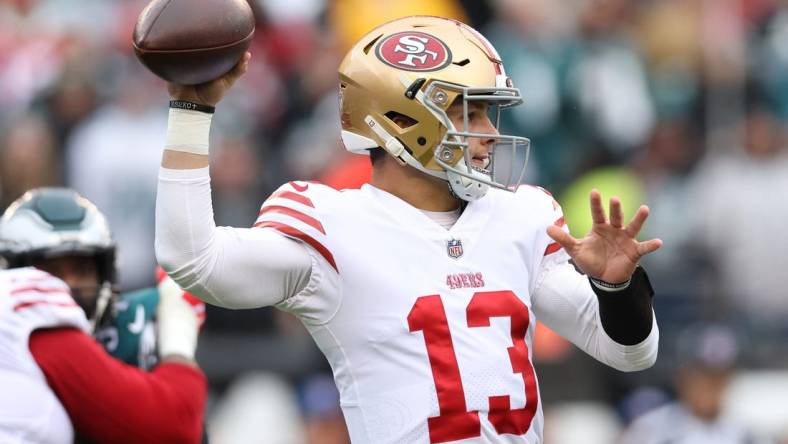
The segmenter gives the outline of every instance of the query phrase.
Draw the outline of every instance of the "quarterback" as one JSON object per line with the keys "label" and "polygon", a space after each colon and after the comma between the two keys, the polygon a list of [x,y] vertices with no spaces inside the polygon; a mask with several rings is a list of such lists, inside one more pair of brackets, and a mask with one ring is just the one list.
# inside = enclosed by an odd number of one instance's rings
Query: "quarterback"
{"label": "quarterback", "polygon": [[353,443],[541,443],[543,420],[538,383],[530,358],[535,321],[540,320],[600,361],[625,372],[651,367],[657,355],[658,331],[651,304],[653,292],[638,259],[661,246],[659,238],[640,242],[636,238],[649,212],[644,205],[627,225],[623,222],[620,200],[612,198],[608,217],[596,190],[589,195],[594,228],[581,240],[569,235],[559,204],[543,189],[522,184],[530,142],[524,137],[498,134],[497,114],[521,103],[520,93],[507,76],[498,54],[486,39],[466,24],[437,17],[416,16],[394,20],[371,31],[350,50],[339,68],[341,138],[347,150],[372,157],[372,182],[358,190],[337,191],[319,183],[296,181],[285,184],[263,202],[255,225],[248,228],[216,227],[213,220],[208,159],[208,136],[213,108],[246,68],[251,54],[246,54],[233,71],[218,80],[197,86],[168,85],[172,101],[157,198],[156,247],[158,260],[176,282],[209,303],[236,309],[272,305],[298,315],[330,362]]}

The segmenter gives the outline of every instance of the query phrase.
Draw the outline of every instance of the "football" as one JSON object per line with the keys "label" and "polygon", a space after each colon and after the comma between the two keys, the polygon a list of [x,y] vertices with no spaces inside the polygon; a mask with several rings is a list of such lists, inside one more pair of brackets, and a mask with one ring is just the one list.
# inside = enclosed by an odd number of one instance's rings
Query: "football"
{"label": "football", "polygon": [[136,56],[150,71],[167,81],[184,85],[200,84],[217,78],[228,72],[238,61],[249,47],[255,28],[254,14],[247,0],[153,0],[147,5],[138,18],[133,33],[133,45]]}

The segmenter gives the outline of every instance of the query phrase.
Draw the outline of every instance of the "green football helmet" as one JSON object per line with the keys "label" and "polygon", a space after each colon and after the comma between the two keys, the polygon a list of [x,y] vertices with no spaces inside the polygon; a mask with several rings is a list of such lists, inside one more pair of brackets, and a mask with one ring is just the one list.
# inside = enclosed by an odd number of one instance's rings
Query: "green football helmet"
{"label": "green football helmet", "polygon": [[106,219],[96,206],[73,190],[65,188],[37,188],[29,191],[11,204],[0,219],[0,269],[36,266],[61,258],[92,261],[98,280],[94,285],[77,288],[71,284],[71,290],[75,300],[84,310],[93,327],[102,322],[114,297],[114,287],[116,280],[116,244],[112,238]]}

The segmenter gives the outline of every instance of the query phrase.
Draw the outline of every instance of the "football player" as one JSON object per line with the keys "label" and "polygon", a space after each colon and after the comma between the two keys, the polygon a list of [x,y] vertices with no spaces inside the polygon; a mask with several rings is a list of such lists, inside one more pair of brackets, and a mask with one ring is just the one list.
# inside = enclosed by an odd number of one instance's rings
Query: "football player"
{"label": "football player", "polygon": [[297,181],[285,184],[264,202],[253,228],[216,227],[213,221],[209,172],[208,135],[214,106],[246,69],[251,55],[247,53],[232,72],[213,82],[195,86],[168,85],[172,101],[157,198],[156,250],[160,263],[180,285],[210,303],[235,309],[271,305],[298,315],[331,364],[353,443],[542,442],[543,417],[531,350],[535,321],[540,320],[600,361],[625,372],[651,367],[657,356],[658,331],[650,302],[653,293],[639,259],[661,247],[660,239],[636,240],[649,211],[644,205],[626,225],[619,198],[610,199],[608,217],[596,190],[589,195],[594,228],[580,240],[569,235],[559,204],[543,188],[521,185],[530,143],[523,137],[498,134],[498,113],[521,103],[520,91],[513,86],[495,49],[482,35],[463,23],[437,17],[416,16],[394,20],[371,31],[350,50],[339,68],[341,137],[347,150],[372,156],[372,182],[358,190],[337,191],[318,183]]}
{"label": "football player", "polygon": [[[88,201],[70,189],[47,188],[30,191],[11,205],[0,220],[0,259],[5,269],[0,272],[0,392],[0,442],[70,443],[77,436],[79,442],[200,442],[202,435],[202,417],[207,388],[205,378],[193,359],[203,305],[191,299],[171,279],[161,279],[157,291],[138,292],[118,298],[113,291],[115,276],[115,246],[104,216]],[[151,320],[158,306],[158,347],[163,361],[149,373],[121,362],[147,367],[154,363],[155,348]],[[106,352],[91,336],[102,339]]]}

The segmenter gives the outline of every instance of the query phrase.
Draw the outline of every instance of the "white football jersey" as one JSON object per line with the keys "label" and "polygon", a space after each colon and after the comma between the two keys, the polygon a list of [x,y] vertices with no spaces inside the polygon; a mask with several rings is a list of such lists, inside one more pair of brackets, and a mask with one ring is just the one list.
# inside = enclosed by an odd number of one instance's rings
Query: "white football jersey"
{"label": "white football jersey", "polygon": [[298,294],[283,301],[278,307],[298,315],[330,362],[341,397],[341,404],[353,443],[541,443],[543,420],[538,384],[530,356],[536,318],[532,296],[547,263],[566,263],[568,256],[545,232],[550,224],[564,225],[560,208],[550,195],[538,187],[523,186],[515,194],[493,189],[481,200],[469,203],[454,226],[447,231],[417,209],[390,194],[368,185],[359,190],[338,191],[317,183],[293,182],[278,189],[263,205],[255,227],[276,230],[311,246],[314,264],[309,284]]}
{"label": "white football jersey", "polygon": [[73,327],[89,332],[89,324],[83,311],[71,297],[69,289],[64,282],[44,272],[31,268],[21,268],[0,271],[0,443],[71,443],[73,439],[73,428],[66,412],[56,396],[48,386],[44,375],[36,363],[28,347],[29,337],[33,330],[56,327]]}

